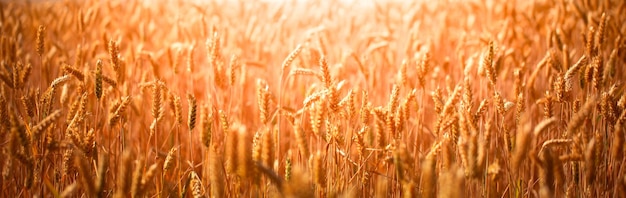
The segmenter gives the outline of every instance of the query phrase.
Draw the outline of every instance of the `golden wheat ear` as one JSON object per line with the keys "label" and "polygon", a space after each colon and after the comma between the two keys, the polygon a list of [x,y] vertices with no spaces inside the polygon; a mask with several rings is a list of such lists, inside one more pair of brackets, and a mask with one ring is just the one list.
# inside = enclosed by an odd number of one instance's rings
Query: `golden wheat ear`
{"label": "golden wheat ear", "polygon": [[39,56],[42,57],[44,53],[45,41],[45,35],[46,27],[42,25],[40,25],[37,30],[36,41],[36,51]]}

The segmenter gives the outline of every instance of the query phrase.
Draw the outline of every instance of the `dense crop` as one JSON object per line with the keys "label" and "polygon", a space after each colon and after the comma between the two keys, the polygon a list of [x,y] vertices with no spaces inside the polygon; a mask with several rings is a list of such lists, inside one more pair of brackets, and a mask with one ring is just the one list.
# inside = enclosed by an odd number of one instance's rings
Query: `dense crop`
{"label": "dense crop", "polygon": [[460,197],[626,197],[625,142],[626,100],[624,76],[626,25],[626,2],[609,0],[501,1],[484,0],[404,1],[395,2],[279,1],[84,1],[0,2],[0,171],[0,196],[42,197]]}

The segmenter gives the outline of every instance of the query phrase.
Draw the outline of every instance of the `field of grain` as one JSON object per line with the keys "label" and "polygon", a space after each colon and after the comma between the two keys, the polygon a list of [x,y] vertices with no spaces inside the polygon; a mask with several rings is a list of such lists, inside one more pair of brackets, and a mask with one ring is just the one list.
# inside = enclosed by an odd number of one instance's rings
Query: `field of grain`
{"label": "field of grain", "polygon": [[156,0],[134,1],[61,0],[26,2],[1,2],[0,17],[0,197],[505,197],[626,197],[625,143],[626,99],[625,71],[626,53],[626,11],[626,1],[610,0],[499,1],[493,0],[394,1],[265,1],[243,0],[176,1]]}

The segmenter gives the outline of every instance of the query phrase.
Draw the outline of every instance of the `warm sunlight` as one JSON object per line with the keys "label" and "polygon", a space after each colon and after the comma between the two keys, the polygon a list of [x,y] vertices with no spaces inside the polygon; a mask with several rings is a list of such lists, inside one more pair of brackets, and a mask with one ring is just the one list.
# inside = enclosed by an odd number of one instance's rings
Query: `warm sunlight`
{"label": "warm sunlight", "polygon": [[392,1],[364,0],[317,1],[313,0],[49,0],[0,2],[0,197],[388,197],[626,197],[625,139],[626,99],[624,78],[626,2],[618,0],[442,0]]}

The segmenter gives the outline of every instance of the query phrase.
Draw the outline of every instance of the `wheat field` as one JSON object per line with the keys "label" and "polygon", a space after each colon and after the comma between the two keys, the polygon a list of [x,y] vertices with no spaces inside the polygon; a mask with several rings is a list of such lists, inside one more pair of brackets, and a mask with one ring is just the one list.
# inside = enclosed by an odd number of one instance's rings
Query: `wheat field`
{"label": "wheat field", "polygon": [[626,61],[626,2],[618,0],[558,0],[326,1],[270,1],[236,0],[180,1],[150,0],[140,1],[55,0],[27,2],[0,2],[1,59],[0,78],[0,197],[416,197],[626,197],[625,140],[626,103],[624,65]]}

